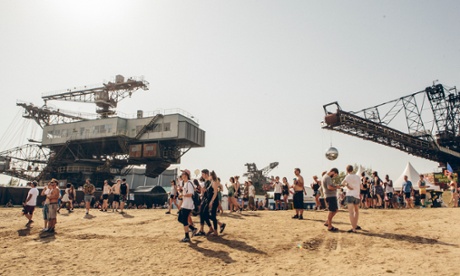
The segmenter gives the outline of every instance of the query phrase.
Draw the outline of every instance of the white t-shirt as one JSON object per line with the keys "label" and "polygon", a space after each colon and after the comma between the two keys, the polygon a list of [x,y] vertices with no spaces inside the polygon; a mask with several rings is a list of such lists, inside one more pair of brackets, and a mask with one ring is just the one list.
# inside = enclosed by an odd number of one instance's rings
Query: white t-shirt
{"label": "white t-shirt", "polygon": [[[386,193],[392,193],[394,192],[394,188],[392,187],[393,183],[392,180],[389,180],[387,183],[385,190]],[[391,185],[391,186],[389,185],[390,183]]]}
{"label": "white t-shirt", "polygon": [[255,197],[255,189],[253,185],[252,185],[248,187],[248,196],[251,197]]}
{"label": "white t-shirt", "polygon": [[35,187],[29,190],[27,198],[28,197],[30,196],[28,195],[32,195],[30,199],[26,203],[26,205],[31,206],[36,206],[37,199],[39,192],[37,188]]}
{"label": "white t-shirt", "polygon": [[194,187],[190,180],[189,182],[184,183],[183,192],[182,191],[183,197],[183,201],[181,207],[182,208],[192,210],[194,209],[194,205],[192,197],[186,197],[184,196],[189,194],[193,195],[194,191]]}
{"label": "white t-shirt", "polygon": [[358,199],[360,198],[360,187],[361,181],[359,176],[355,174],[347,174],[344,179],[343,182],[345,182],[349,184],[347,185],[353,189],[354,190],[348,189],[347,188],[346,196],[350,196],[354,197]]}
{"label": "white t-shirt", "polygon": [[274,193],[281,193],[282,191],[282,183],[280,182],[275,182],[274,187]]}

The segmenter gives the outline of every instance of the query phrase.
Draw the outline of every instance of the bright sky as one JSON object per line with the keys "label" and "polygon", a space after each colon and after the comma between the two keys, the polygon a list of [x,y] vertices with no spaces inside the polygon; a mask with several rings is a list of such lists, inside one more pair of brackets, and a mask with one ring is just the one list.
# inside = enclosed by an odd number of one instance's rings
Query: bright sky
{"label": "bright sky", "polygon": [[[448,86],[460,85],[460,37],[458,31],[460,24],[460,1],[368,1],[250,1],[246,0],[218,1],[115,1],[69,1],[59,0],[39,1],[1,0],[0,5],[0,81],[4,95],[0,121],[0,129],[6,131],[21,108],[16,106],[16,100],[26,100],[42,106],[41,93],[104,82],[121,73],[125,77],[143,75],[150,83],[150,90],[137,92],[120,103],[118,109],[122,113],[135,114],[137,110],[151,111],[159,109],[180,108],[185,109],[199,119],[200,127],[206,131],[206,147],[189,151],[183,158],[181,167],[192,170],[206,168],[213,169],[225,181],[232,175],[242,175],[246,170],[245,163],[255,162],[260,169],[274,161],[281,163],[271,174],[293,178],[293,168],[300,167],[307,182],[315,174],[334,167],[344,170],[346,165],[358,163],[397,179],[409,160],[420,173],[431,172],[437,168],[437,163],[412,156],[396,150],[342,134],[321,129],[320,124],[324,116],[323,105],[336,100],[344,110],[355,111],[401,97],[422,90],[436,80]],[[328,161],[324,155],[331,142],[339,151],[339,159]],[[95,105],[73,105],[70,110],[94,112]],[[57,106],[66,106],[60,102],[52,102]]]}

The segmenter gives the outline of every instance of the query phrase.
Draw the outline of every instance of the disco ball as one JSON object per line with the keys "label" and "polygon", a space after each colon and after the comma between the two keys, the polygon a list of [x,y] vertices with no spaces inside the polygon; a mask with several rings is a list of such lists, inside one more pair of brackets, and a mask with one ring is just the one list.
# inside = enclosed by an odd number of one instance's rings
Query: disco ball
{"label": "disco ball", "polygon": [[325,155],[327,159],[332,160],[333,160],[337,159],[339,152],[338,154],[338,150],[334,147],[330,147],[326,152]]}

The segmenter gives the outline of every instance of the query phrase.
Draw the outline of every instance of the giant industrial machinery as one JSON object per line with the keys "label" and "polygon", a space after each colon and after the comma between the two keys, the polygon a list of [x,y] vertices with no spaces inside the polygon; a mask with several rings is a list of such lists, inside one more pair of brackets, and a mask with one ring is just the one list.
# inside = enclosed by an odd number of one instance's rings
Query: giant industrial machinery
{"label": "giant industrial machinery", "polygon": [[[190,148],[205,146],[205,133],[199,126],[193,117],[181,110],[176,110],[167,114],[163,112],[155,112],[146,116],[139,110],[136,118],[123,118],[118,116],[115,109],[118,103],[140,89],[146,91],[150,85],[142,78],[126,78],[118,74],[115,80],[96,87],[88,87],[69,89],[56,93],[41,96],[45,103],[41,108],[25,101],[16,104],[24,108],[23,117],[34,120],[43,130],[42,141],[29,141],[29,144],[0,152],[0,171],[5,174],[29,180],[46,180],[52,178],[75,183],[82,183],[85,178],[91,178],[95,184],[102,185],[103,179],[111,179],[117,175],[126,175],[134,166],[145,165],[145,174],[150,177],[156,177],[172,164],[180,163],[181,158]],[[96,104],[96,114],[88,115],[60,110],[46,105],[50,101],[70,101]]]}
{"label": "giant industrial machinery", "polygon": [[275,168],[280,164],[277,162],[272,162],[267,166],[260,170],[258,170],[256,164],[254,163],[248,163],[244,165],[247,166],[247,172],[242,175],[248,178],[248,180],[251,180],[256,190],[256,194],[263,194],[270,190],[271,188],[271,180],[268,176],[269,172]]}
{"label": "giant industrial machinery", "polygon": [[[343,111],[337,102],[324,105],[325,117],[322,128],[336,131],[395,148],[413,155],[437,162],[444,168],[448,162],[458,172],[460,165],[460,95],[455,87],[450,88],[442,85],[433,83],[433,85],[423,90],[401,98],[355,112]],[[401,130],[401,120],[397,120],[398,116],[405,118],[404,130]]]}

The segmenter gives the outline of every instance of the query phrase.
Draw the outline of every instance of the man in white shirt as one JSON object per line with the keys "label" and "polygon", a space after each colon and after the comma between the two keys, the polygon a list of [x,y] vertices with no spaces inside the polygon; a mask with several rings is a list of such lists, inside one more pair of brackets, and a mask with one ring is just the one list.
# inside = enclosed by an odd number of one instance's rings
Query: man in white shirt
{"label": "man in white shirt", "polygon": [[282,184],[279,180],[279,176],[276,176],[275,181],[272,186],[273,188],[274,186],[274,194],[275,206],[275,210],[279,210],[279,207],[281,203]]}
{"label": "man in white shirt", "polygon": [[362,228],[357,225],[359,214],[360,194],[361,182],[360,177],[353,172],[353,166],[349,164],[346,168],[347,174],[341,184],[348,188],[345,200],[348,206],[350,220],[352,227],[348,232],[351,233],[356,233],[356,231]]}
{"label": "man in white shirt", "polygon": [[31,188],[28,193],[27,197],[24,203],[23,204],[24,207],[23,212],[25,216],[29,221],[26,225],[27,227],[31,225],[34,221],[32,219],[34,210],[36,205],[37,199],[39,193],[37,187],[36,189],[37,183],[38,182],[34,181],[30,182]]}
{"label": "man in white shirt", "polygon": [[[190,170],[182,170],[181,179],[183,184],[182,195],[183,199],[180,211],[179,210],[178,221],[183,224],[184,228],[185,236],[180,242],[190,242],[189,231],[189,216],[194,208],[194,203],[192,197],[195,191],[194,187],[190,179]],[[196,232],[196,230],[194,227],[193,231]]]}
{"label": "man in white shirt", "polygon": [[257,206],[256,206],[254,201],[255,197],[255,187],[253,185],[252,181],[249,180],[248,183],[248,195],[249,199],[248,204],[249,210],[253,211],[257,210]]}

